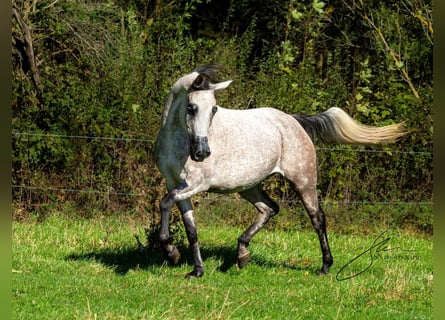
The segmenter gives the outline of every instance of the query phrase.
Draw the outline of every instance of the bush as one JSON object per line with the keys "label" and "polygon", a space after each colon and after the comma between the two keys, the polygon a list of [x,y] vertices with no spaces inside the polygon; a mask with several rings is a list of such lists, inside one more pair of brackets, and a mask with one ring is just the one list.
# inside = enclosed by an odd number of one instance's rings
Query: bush
{"label": "bush", "polygon": [[[32,212],[34,208],[67,202],[76,203],[80,210],[95,208],[112,211],[156,212],[159,199],[164,192],[163,183],[151,156],[153,143],[159,127],[161,111],[170,87],[177,78],[201,64],[217,62],[227,66],[225,77],[236,80],[226,91],[218,94],[218,103],[229,108],[248,108],[272,106],[289,113],[315,114],[334,106],[340,106],[361,122],[372,125],[382,125],[406,120],[411,133],[395,145],[378,147],[386,152],[358,152],[347,146],[334,147],[318,144],[320,193],[324,199],[343,202],[366,201],[432,201],[432,44],[431,5],[430,1],[405,3],[376,1],[366,4],[328,3],[320,1],[266,1],[261,7],[254,1],[228,2],[192,0],[173,2],[114,1],[108,0],[90,2],[81,0],[68,2],[39,1],[32,7],[26,1],[16,0],[12,2],[17,14],[13,18],[13,136],[13,164],[14,204],[24,212]],[[288,189],[283,179],[274,177],[266,183],[266,188],[274,197],[297,199],[297,195]]]}

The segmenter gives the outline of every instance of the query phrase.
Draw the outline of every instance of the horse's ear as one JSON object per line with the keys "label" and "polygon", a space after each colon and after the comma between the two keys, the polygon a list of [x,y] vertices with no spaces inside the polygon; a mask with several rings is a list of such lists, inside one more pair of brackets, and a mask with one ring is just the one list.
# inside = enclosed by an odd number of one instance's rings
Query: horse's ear
{"label": "horse's ear", "polygon": [[195,90],[205,90],[209,88],[209,82],[207,78],[203,75],[198,75],[198,77],[193,81],[192,86]]}
{"label": "horse's ear", "polygon": [[213,84],[213,82],[210,86],[210,89],[215,90],[219,90],[227,88],[233,81],[234,80],[230,80],[222,82]]}

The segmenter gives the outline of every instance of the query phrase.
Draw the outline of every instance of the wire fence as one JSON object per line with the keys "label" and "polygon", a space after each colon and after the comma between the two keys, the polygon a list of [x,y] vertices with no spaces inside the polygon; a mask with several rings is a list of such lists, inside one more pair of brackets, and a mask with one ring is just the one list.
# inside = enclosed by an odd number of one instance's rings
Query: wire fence
{"label": "wire fence", "polygon": [[[61,188],[48,186],[17,185],[13,184],[11,189],[18,190],[38,191],[47,192],[74,193],[85,194],[107,195],[127,197],[144,197],[147,195],[131,192],[123,192],[117,191],[112,188],[108,190],[83,189],[67,188]],[[116,142],[140,142],[150,144],[154,143],[155,139],[149,138],[92,136],[82,135],[69,135],[45,133],[21,132],[12,132],[12,137],[35,137],[44,138],[73,139],[94,140]],[[316,147],[316,151],[343,152],[378,153],[398,154],[418,156],[425,155],[423,156],[433,157],[433,152],[428,150],[402,150],[386,148],[382,149],[371,149],[363,147],[350,148],[344,147],[335,147],[331,148],[321,147]],[[343,201],[326,200],[320,202],[339,203],[351,205],[428,205],[432,205],[433,201],[415,201],[411,202],[407,201]],[[277,202],[284,203],[297,203],[301,201],[297,200],[277,200]],[[225,201],[237,201],[237,199],[228,197],[218,199]],[[201,199],[213,199],[210,195]]]}
{"label": "wire fence", "polygon": [[153,143],[156,139],[138,138],[113,137],[94,136],[74,135],[64,135],[56,134],[40,133],[18,132],[13,132],[12,135],[14,136],[43,137],[54,138],[75,139],[96,140],[115,141],[119,141],[130,142],[134,141],[139,142],[146,142]]}
{"label": "wire fence", "polygon": [[[56,134],[40,133],[18,132],[13,132],[12,135],[15,136],[27,136],[42,137],[55,138],[74,139],[97,140],[113,141],[134,142],[143,142],[154,143],[156,139],[148,138],[137,138],[115,137],[94,136],[74,135],[64,135]],[[409,154],[414,154],[432,155],[432,151],[411,151],[391,149],[372,149],[354,148],[356,149],[348,148],[330,148],[316,147],[316,150],[333,151],[352,151],[356,152],[377,153]]]}
{"label": "wire fence", "polygon": [[[122,192],[115,192],[114,190],[108,191],[77,189],[64,188],[44,187],[26,186],[16,185],[12,185],[13,189],[40,190],[38,191],[58,192],[81,193],[89,194],[108,195],[118,196],[133,197],[145,197],[145,194],[130,193]],[[394,206],[401,205],[431,205],[434,203],[430,201],[414,201],[410,202],[406,201],[343,201],[325,200],[319,202],[324,203],[338,203],[352,205],[390,205]],[[290,204],[296,203],[300,203],[300,200],[275,200],[276,202]],[[218,201],[239,201],[233,198],[227,197],[222,198],[217,198]],[[216,200],[216,198],[209,195],[202,197],[202,199],[207,200]]]}

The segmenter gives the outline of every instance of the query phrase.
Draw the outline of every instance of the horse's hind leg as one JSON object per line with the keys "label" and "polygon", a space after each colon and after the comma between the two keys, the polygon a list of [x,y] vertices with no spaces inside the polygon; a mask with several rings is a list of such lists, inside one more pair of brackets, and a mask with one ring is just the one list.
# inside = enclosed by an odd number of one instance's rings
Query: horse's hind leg
{"label": "horse's hind leg", "polygon": [[237,259],[239,268],[242,268],[246,266],[250,260],[250,254],[247,248],[251,239],[273,216],[277,214],[279,210],[279,206],[271,199],[267,195],[262,188],[260,184],[255,187],[239,193],[241,196],[253,204],[259,212],[259,215],[257,219],[238,239]]}
{"label": "horse's hind leg", "polygon": [[322,258],[323,264],[319,272],[320,274],[324,274],[328,273],[330,267],[333,263],[333,258],[330,249],[327,236],[325,215],[319,204],[315,184],[314,186],[302,188],[297,188],[300,194],[301,199],[308,214],[311,220],[313,226],[318,235],[321,249],[322,253]]}

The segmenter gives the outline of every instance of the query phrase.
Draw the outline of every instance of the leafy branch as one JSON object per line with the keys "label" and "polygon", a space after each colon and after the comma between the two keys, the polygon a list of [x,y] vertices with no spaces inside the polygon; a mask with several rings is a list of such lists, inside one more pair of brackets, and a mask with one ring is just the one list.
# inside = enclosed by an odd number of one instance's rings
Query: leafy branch
{"label": "leafy branch", "polygon": [[384,52],[392,58],[396,67],[402,74],[402,78],[406,81],[410,88],[413,94],[416,98],[420,98],[419,94],[412,81],[408,73],[408,69],[402,58],[400,54],[394,51],[391,47],[382,31],[382,24],[378,25],[375,21],[372,13],[368,13],[368,11],[363,2],[364,1],[354,2],[353,4],[354,8],[345,1],[343,1],[344,4],[353,14],[357,12],[363,20],[366,25],[372,29],[375,39],[383,45]]}
{"label": "leafy branch", "polygon": [[408,73],[407,68],[401,58],[400,55],[395,52],[389,45],[385,37],[382,32],[380,27],[376,26],[376,25],[372,17],[365,15],[363,17],[366,22],[372,27],[378,38],[384,46],[385,52],[391,56],[397,68],[401,72],[403,77],[408,84],[411,90],[416,98],[420,98],[418,92],[414,86]]}

